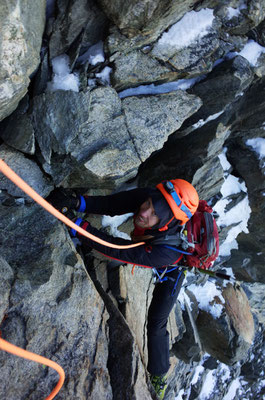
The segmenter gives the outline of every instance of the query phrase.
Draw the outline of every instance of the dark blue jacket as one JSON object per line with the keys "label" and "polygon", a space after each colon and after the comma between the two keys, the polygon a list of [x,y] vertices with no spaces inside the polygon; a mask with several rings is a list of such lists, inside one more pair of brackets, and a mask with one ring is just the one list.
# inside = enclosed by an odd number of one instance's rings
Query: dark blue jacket
{"label": "dark blue jacket", "polygon": [[[77,233],[77,237],[85,244],[110,258],[120,261],[145,267],[162,267],[179,262],[182,257],[182,254],[172,249],[167,248],[163,245],[158,245],[152,244],[153,239],[147,241],[146,244],[134,248],[126,249],[114,249],[97,243]],[[145,202],[150,195],[150,189],[145,188],[120,192],[112,195],[104,196],[92,196],[84,197],[85,203],[83,206],[82,211],[87,213],[114,216],[129,213],[136,213],[143,202]],[[103,232],[93,227],[85,221],[81,221],[79,225],[92,234],[110,243],[124,245],[132,244],[132,241],[114,237]],[[146,234],[156,236],[157,229],[146,230]],[[176,224],[174,229],[176,234],[178,225]],[[158,232],[160,237],[168,232],[163,233]]]}

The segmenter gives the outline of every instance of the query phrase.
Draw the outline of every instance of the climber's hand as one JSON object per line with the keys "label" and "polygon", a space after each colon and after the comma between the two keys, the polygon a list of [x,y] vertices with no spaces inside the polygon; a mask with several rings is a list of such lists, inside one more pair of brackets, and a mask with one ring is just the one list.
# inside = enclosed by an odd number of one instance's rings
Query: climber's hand
{"label": "climber's hand", "polygon": [[57,188],[47,197],[47,201],[50,203],[58,210],[62,213],[66,215],[68,215],[70,210],[75,210],[78,208],[79,204],[79,198],[69,193],[70,192],[65,189],[59,188]]}

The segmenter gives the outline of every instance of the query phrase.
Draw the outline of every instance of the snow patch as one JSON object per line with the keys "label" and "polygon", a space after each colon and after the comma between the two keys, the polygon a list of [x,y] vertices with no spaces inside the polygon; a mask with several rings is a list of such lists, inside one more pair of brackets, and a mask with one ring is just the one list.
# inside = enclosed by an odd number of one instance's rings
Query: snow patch
{"label": "snow patch", "polygon": [[238,17],[240,15],[240,11],[241,10],[230,7],[228,7],[227,10],[227,15],[229,19],[232,19],[234,17]]}
{"label": "snow patch", "polygon": [[216,384],[216,381],[215,370],[212,370],[208,372],[206,376],[201,390],[199,395],[199,399],[202,400],[207,400],[212,398],[212,393]]}
{"label": "snow patch", "polygon": [[201,374],[203,373],[204,369],[205,368],[201,365],[200,365],[196,367],[191,381],[191,385],[195,385],[199,379]]}
{"label": "snow patch", "polygon": [[68,91],[69,90],[76,92],[80,91],[79,90],[79,80],[78,75],[74,73],[70,73],[69,61],[70,63],[69,57],[65,54],[59,56],[54,58],[52,61],[53,74],[53,78],[51,82],[48,82],[47,86],[47,90],[51,91],[62,90]]}
{"label": "snow patch", "polygon": [[214,19],[213,10],[208,8],[200,10],[199,12],[193,11],[189,12],[179,21],[175,24],[166,32],[162,36],[157,43],[158,48],[166,46],[170,46],[176,49],[181,49],[186,47],[209,33],[209,30],[212,26]]}
{"label": "snow patch", "polygon": [[201,76],[196,78],[186,79],[180,79],[180,80],[167,83],[159,85],[152,84],[148,85],[141,85],[137,87],[133,88],[126,89],[123,91],[119,92],[119,97],[122,98],[133,96],[145,95],[160,94],[167,93],[178,90],[186,90],[190,88],[200,81],[205,78],[205,74]]}
{"label": "snow patch", "polygon": [[[257,154],[259,159],[262,160],[265,158],[265,139],[263,138],[254,138],[252,139],[248,139],[246,142],[246,144],[254,150]],[[263,166],[265,166],[265,161],[264,159]]]}
{"label": "snow patch", "polygon": [[[208,312],[215,318],[219,318],[222,312],[223,308],[223,304],[210,304],[217,296],[224,305],[225,301],[220,290],[216,287],[215,283],[211,282],[212,281],[208,281],[203,285],[194,285],[196,284],[189,285],[189,289],[195,296],[198,303],[199,308]],[[185,299],[188,303],[190,307],[191,306],[189,298],[185,293],[184,285],[183,285],[178,298],[184,310]]]}
{"label": "snow patch", "polygon": [[93,65],[93,66],[99,63],[101,63],[105,61],[105,59],[103,47],[103,43],[104,42],[100,41],[99,42],[92,46],[82,55],[76,61],[82,64],[83,64],[87,62],[91,65]]}
{"label": "snow patch", "polygon": [[115,237],[119,237],[125,239],[131,240],[130,236],[127,234],[118,230],[118,227],[123,223],[129,219],[129,218],[134,215],[132,213],[129,213],[125,214],[112,217],[110,216],[103,216],[102,219],[102,226],[105,227],[110,227],[111,235]]}
{"label": "snow patch", "polygon": [[237,390],[242,387],[241,386],[240,379],[238,378],[234,380],[233,380],[226,395],[224,396],[223,400],[231,400],[235,399]]}
{"label": "snow patch", "polygon": [[107,66],[101,71],[101,72],[96,74],[96,76],[99,80],[100,78],[101,83],[105,85],[110,85],[110,75],[113,69]]}
{"label": "snow patch", "polygon": [[177,396],[176,398],[175,396],[175,400],[183,400],[183,396],[185,393],[184,389],[180,389],[182,390],[179,390],[179,392]]}
{"label": "snow patch", "polygon": [[223,111],[216,113],[210,116],[205,120],[201,119],[196,123],[192,125],[192,128],[197,129],[204,125],[210,121],[217,119],[224,111],[223,109]]}
{"label": "snow patch", "polygon": [[219,156],[218,156],[222,167],[224,171],[228,171],[231,167],[231,165],[228,161],[226,155],[227,148],[224,148],[223,154],[222,152]]}
{"label": "snow patch", "polygon": [[249,62],[252,66],[256,66],[257,64],[258,59],[262,53],[265,53],[265,48],[260,45],[253,40],[249,40],[239,54],[240,55],[248,60]]}

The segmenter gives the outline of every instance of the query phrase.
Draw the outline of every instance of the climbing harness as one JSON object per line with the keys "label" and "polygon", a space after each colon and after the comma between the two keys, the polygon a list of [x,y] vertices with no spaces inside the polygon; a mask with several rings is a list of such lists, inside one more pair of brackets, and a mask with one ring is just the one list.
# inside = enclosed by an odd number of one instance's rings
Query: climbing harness
{"label": "climbing harness", "polygon": [[173,278],[173,277],[166,275],[173,271],[179,269],[179,266],[173,266],[172,264],[172,268],[168,269],[168,267],[161,268],[157,268],[153,267],[152,269],[154,276],[154,282],[157,283],[157,282],[162,283],[169,280],[175,282],[173,289],[171,293],[171,296],[174,296],[180,278],[183,272],[182,270],[180,271],[177,277],[178,278]]}
{"label": "climbing harness", "polygon": [[0,349],[10,353],[17,356],[42,364],[50,367],[57,371],[60,377],[58,382],[57,384],[50,394],[45,400],[52,400],[60,390],[64,382],[65,376],[64,370],[63,369],[60,365],[55,362],[51,360],[36,354],[25,350],[12,344],[5,340],[1,338],[0,339]]}

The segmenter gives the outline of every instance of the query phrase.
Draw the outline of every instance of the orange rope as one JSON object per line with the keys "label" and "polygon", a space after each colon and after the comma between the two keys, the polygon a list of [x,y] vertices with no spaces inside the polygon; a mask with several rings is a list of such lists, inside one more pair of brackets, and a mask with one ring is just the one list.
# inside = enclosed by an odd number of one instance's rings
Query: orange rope
{"label": "orange rope", "polygon": [[107,242],[95,236],[83,229],[77,225],[64,215],[56,209],[35,191],[21,178],[0,158],[0,171],[10,180],[29,196],[41,206],[58,219],[84,236],[100,244],[113,248],[120,249],[124,249],[136,247],[144,244],[144,242],[141,242],[129,245],[118,245]]}
{"label": "orange rope", "polygon": [[1,338],[0,339],[0,349],[15,355],[32,361],[43,364],[52,368],[57,371],[60,377],[58,382],[57,384],[50,394],[45,400],[52,400],[56,395],[59,391],[64,383],[65,375],[64,371],[60,365],[46,358],[31,352],[27,351],[8,342]]}

